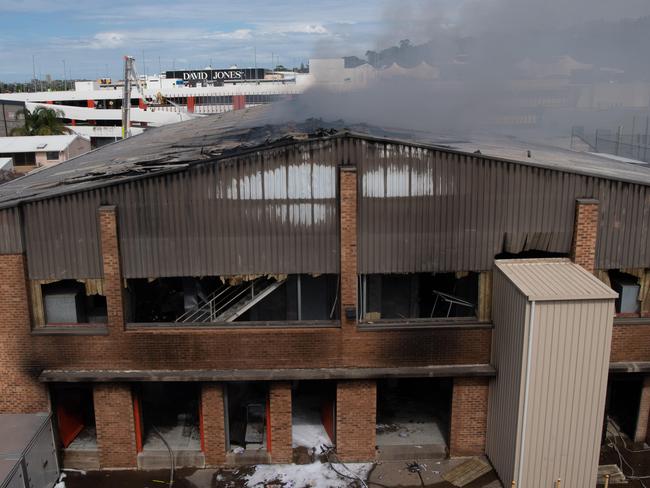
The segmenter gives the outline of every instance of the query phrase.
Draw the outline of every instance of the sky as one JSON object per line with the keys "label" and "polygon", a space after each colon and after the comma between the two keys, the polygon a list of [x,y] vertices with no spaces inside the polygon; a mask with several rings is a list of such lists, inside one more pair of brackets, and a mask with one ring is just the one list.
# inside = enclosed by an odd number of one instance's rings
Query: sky
{"label": "sky", "polygon": [[299,0],[0,0],[0,81],[28,81],[34,71],[40,80],[47,74],[59,79],[65,77],[69,79],[121,78],[123,55],[135,56],[138,73],[154,74],[162,70],[212,67],[268,67],[279,63],[291,67],[306,63],[310,57],[364,56],[367,49],[381,50],[408,38],[414,43],[427,42],[437,29],[453,29],[463,35],[474,35],[489,30],[514,37],[534,30],[550,30],[591,20],[629,18],[650,15],[650,0]]}
{"label": "sky", "polygon": [[[402,9],[394,10],[394,0],[276,0],[173,0],[142,1],[138,0],[0,0],[0,81],[23,81],[31,79],[34,69],[39,79],[49,74],[54,78],[63,78],[65,64],[66,78],[120,77],[123,55],[128,54],[136,57],[137,72],[151,74],[170,69],[203,68],[211,63],[213,67],[247,66],[270,67],[273,60],[287,66],[297,66],[315,56],[363,55],[367,49],[374,49],[399,40],[400,32],[386,27],[397,19],[407,31],[418,21],[417,16],[403,16]],[[439,8],[453,4],[453,0],[409,0],[411,6],[419,4]]]}

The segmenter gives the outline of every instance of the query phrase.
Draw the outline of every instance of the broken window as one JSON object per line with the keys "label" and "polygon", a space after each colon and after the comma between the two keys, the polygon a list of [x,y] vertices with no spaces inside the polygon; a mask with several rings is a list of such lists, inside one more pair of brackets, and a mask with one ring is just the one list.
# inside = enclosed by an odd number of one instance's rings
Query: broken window
{"label": "broken window", "polygon": [[643,376],[635,374],[611,375],[608,382],[606,406],[606,436],[613,437],[620,435],[626,436],[630,439],[634,440],[637,427],[643,384]]}
{"label": "broken window", "polygon": [[235,454],[256,453],[265,453],[267,448],[268,403],[269,388],[267,383],[261,382],[234,382],[227,384],[225,397],[227,425],[226,429],[227,451]]}
{"label": "broken window", "polygon": [[362,275],[360,279],[360,304],[362,320],[370,322],[382,320],[464,317],[476,317],[478,294],[478,273],[440,273],[436,274],[422,273],[407,274]]}
{"label": "broken window", "polygon": [[392,460],[420,458],[438,459],[446,457],[449,438],[451,411],[452,379],[414,378],[394,378],[377,381],[377,412],[376,441],[381,459]]}
{"label": "broken window", "polygon": [[280,275],[259,277],[201,278],[185,277],[181,278],[135,279],[128,280],[127,305],[129,321],[137,323],[222,324],[230,323],[294,321],[328,321],[338,319],[338,280],[336,275]]}
{"label": "broken window", "polygon": [[[153,382],[142,384],[136,394],[136,416],[140,416],[139,423],[142,451],[157,451],[168,452],[165,443],[175,452],[180,451],[194,451],[198,453],[201,449],[201,438],[199,418],[199,390],[197,385],[193,383],[162,383]],[[200,465],[200,461],[188,463],[192,465]]]}
{"label": "broken window", "polygon": [[317,456],[321,454],[322,448],[334,446],[335,438],[335,430],[336,386],[335,382],[321,381],[301,381],[294,383],[292,391],[292,445],[299,459],[307,463],[315,461]]}
{"label": "broken window", "polygon": [[[63,384],[52,386],[51,394],[53,409],[56,415],[57,429],[62,447],[66,450],[79,451],[75,456],[75,460],[82,458],[85,452],[90,457],[96,455],[97,445],[92,388],[86,385],[67,385]],[[64,457],[72,455],[64,453]]]}
{"label": "broken window", "polygon": [[639,301],[641,286],[640,288],[639,279],[635,276],[615,270],[609,271],[609,278],[612,289],[620,295],[615,301],[615,309],[617,314],[630,314],[634,315],[640,313],[640,301]]}
{"label": "broken window", "polygon": [[89,323],[94,324],[107,323],[107,312],[106,297],[102,293],[101,287],[96,284],[102,280],[87,280],[83,282],[72,280],[64,280],[48,283],[33,282],[32,304],[35,321],[37,325],[69,325]]}

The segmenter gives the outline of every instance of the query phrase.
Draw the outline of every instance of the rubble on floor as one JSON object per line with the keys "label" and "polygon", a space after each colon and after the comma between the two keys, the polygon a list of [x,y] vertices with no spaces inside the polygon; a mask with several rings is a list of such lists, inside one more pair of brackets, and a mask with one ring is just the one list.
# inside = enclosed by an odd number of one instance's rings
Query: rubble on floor
{"label": "rubble on floor", "polygon": [[[326,462],[317,462],[301,465],[261,465],[214,469],[178,469],[175,474],[174,488],[368,488],[374,486],[402,488],[410,487],[415,488],[454,488],[454,485],[442,479],[443,475],[470,460],[475,459],[487,463],[486,458],[477,458],[449,459],[440,461],[425,459],[414,461],[393,461],[373,463],[336,463],[332,465]],[[170,470],[144,471],[124,470],[84,472],[69,472],[65,481],[67,488],[152,488],[167,485]],[[502,488],[494,472],[490,470],[463,488]],[[411,469],[415,463],[417,470]]]}

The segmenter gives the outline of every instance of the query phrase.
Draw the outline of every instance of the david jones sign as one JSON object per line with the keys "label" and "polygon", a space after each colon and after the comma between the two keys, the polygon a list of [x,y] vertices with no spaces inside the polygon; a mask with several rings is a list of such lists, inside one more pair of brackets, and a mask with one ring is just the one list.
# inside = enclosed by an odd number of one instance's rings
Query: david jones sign
{"label": "david jones sign", "polygon": [[201,70],[173,71],[166,71],[166,78],[180,79],[186,81],[240,81],[264,79],[265,69],[246,68],[247,69]]}

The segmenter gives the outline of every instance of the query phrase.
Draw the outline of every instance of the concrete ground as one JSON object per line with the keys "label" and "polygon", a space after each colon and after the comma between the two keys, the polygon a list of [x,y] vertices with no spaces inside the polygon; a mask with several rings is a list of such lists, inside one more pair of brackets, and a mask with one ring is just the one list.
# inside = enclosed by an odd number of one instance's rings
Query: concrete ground
{"label": "concrete ground", "polygon": [[[276,465],[263,469],[277,472],[277,479],[268,479],[267,481],[248,484],[256,470],[255,466],[225,469],[183,469],[176,472],[174,488],[320,488],[343,487],[358,488],[362,486],[358,481],[342,478],[332,481],[334,475],[327,464],[309,467],[311,478],[306,478],[299,473],[297,465]],[[419,460],[423,483],[421,483],[418,474],[410,471],[404,461],[381,462],[369,467],[365,482],[368,487],[391,488],[456,488],[442,479],[441,475],[464,461],[464,459],[440,460]],[[65,480],[66,488],[163,488],[169,484],[169,470],[159,471],[98,471],[85,473],[69,472]],[[493,471],[463,487],[466,488],[502,488]],[[345,468],[340,465],[334,466],[345,474]],[[318,470],[324,472],[323,476],[313,475]]]}

